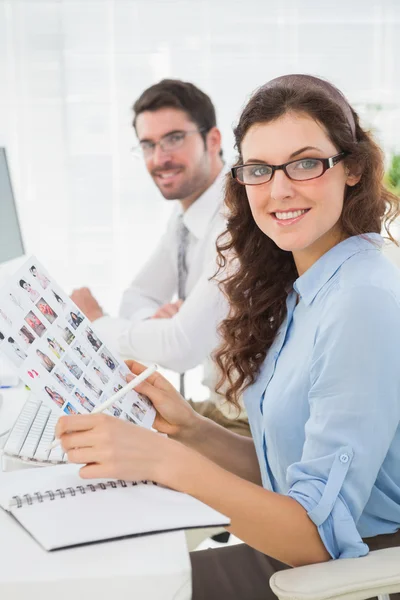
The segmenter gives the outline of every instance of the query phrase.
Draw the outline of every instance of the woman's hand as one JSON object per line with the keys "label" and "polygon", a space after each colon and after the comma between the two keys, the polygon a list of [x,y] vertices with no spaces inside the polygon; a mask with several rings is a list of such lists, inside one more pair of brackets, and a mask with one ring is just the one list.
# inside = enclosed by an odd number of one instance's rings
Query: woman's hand
{"label": "woman's hand", "polygon": [[131,481],[151,480],[166,485],[171,485],[176,478],[174,470],[178,468],[180,463],[180,456],[190,451],[180,444],[154,432],[126,421],[102,414],[94,415],[62,416],[59,420],[56,427],[56,437],[60,439],[62,447],[67,454],[69,463],[86,464],[80,471],[81,478],[102,478],[125,479]]}
{"label": "woman's hand", "polygon": [[[154,373],[134,390],[145,395],[151,400],[157,412],[153,426],[157,430],[162,433],[166,433],[171,437],[179,440],[190,439],[201,419],[188,403],[184,399],[174,387],[159,373]],[[146,369],[146,367],[137,362],[129,359],[126,363],[133,374],[138,375]],[[131,377],[127,376],[127,381],[131,381]]]}

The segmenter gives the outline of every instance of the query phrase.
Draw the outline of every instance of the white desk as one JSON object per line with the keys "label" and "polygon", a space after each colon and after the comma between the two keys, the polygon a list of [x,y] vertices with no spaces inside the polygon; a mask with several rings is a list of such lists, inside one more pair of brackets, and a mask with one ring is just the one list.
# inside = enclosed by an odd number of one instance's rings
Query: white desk
{"label": "white desk", "polygon": [[[45,552],[10,515],[0,509],[0,598],[10,600],[66,600],[88,598],[99,600],[189,600],[191,596],[191,566],[184,532],[166,533],[85,546],[53,552]],[[26,397],[24,389],[14,390],[3,390],[4,403],[0,413],[1,430],[6,429],[3,425],[11,425],[18,414]]]}

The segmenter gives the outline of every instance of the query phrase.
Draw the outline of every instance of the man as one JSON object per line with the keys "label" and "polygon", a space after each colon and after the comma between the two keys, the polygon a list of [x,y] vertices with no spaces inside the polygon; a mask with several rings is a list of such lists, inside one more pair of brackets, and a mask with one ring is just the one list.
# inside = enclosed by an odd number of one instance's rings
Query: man
{"label": "man", "polygon": [[[216,125],[215,109],[209,97],[191,83],[175,80],[164,80],[144,91],[134,105],[134,126],[147,169],[157,187],[166,200],[176,202],[177,206],[169,222],[165,233],[150,259],[141,270],[123,296],[118,319],[105,316],[98,302],[87,288],[74,291],[71,297],[91,321],[96,321],[97,332],[116,346],[122,355],[135,357],[144,361],[155,362],[166,368],[182,373],[208,359],[218,343],[217,326],[226,313],[227,307],[215,281],[208,280],[216,272],[216,256],[215,241],[225,224],[222,212],[222,188],[224,177],[220,132]],[[217,409],[213,401],[192,404],[196,410],[239,433],[250,435],[246,416],[238,418],[220,399]],[[216,381],[216,371],[208,365],[207,372],[210,388],[213,394]]]}

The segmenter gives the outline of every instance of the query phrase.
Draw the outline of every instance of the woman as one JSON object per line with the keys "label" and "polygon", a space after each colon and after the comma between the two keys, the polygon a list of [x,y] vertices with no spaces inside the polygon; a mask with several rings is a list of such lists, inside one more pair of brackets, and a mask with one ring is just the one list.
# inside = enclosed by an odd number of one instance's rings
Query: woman
{"label": "woman", "polygon": [[36,302],[40,297],[40,295],[34,288],[33,289],[29,283],[22,279],[18,282],[22,289],[23,289],[27,292],[32,302]]}
{"label": "woman", "polygon": [[90,412],[94,409],[95,406],[93,402],[85,395],[78,390],[76,390],[75,393],[76,398],[78,399],[80,403],[84,408]]}
{"label": "woman", "polygon": [[47,386],[45,386],[45,390],[52,400],[53,401],[57,404],[57,406],[61,408],[63,405],[65,401],[65,399],[56,391]]}
{"label": "woman", "polygon": [[54,339],[47,338],[47,341],[50,348],[56,356],[56,357],[60,359],[62,355],[65,351],[58,342]]}
{"label": "woman", "polygon": [[37,304],[37,306],[40,311],[47,319],[50,323],[53,323],[57,317],[58,316],[53,310],[46,302],[42,301]]}
{"label": "woman", "polygon": [[10,344],[17,357],[20,359],[25,360],[26,357],[27,359],[27,354],[20,349],[22,348],[20,348],[12,337],[8,337],[8,341]]}
{"label": "woman", "polygon": [[24,326],[23,325],[19,332],[21,337],[24,341],[27,346],[27,347],[32,344],[35,340],[36,339],[34,335]]}
{"label": "woman", "polygon": [[105,363],[112,371],[115,370],[116,366],[115,362],[109,356],[104,353],[101,353],[101,357],[104,361]]}
{"label": "woman", "polygon": [[76,379],[80,378],[83,372],[80,368],[76,363],[70,362],[66,359],[63,362],[69,370],[75,377]]}
{"label": "woman", "polygon": [[36,349],[36,353],[40,360],[44,368],[49,372],[51,372],[55,365],[55,363],[44,353],[38,349]]}
{"label": "woman", "polygon": [[99,399],[102,393],[102,390],[96,386],[89,380],[85,377],[83,377],[83,381],[87,388],[93,392],[96,396]]}
{"label": "woman", "polygon": [[98,376],[102,383],[106,385],[107,384],[109,380],[108,378],[98,367],[94,366],[93,365],[93,369],[96,375]]}
{"label": "woman", "polygon": [[65,301],[63,300],[61,296],[60,296],[53,290],[51,290],[56,300],[61,306],[64,309],[66,305]]}
{"label": "woman", "polygon": [[[153,427],[169,435],[170,440],[147,430],[102,416],[60,421],[56,429],[71,462],[86,463],[81,477],[149,478],[195,496],[231,518],[231,530],[247,544],[192,554],[193,598],[246,599],[273,598],[267,581],[277,569],[363,555],[374,548],[400,544],[400,409],[400,370],[398,366],[398,345],[400,337],[400,274],[381,254],[381,227],[399,214],[398,200],[382,187],[383,164],[380,152],[341,93],[327,82],[300,74],[275,79],[256,92],[245,108],[235,131],[239,159],[226,188],[226,203],[230,211],[226,236],[219,241],[220,264],[223,269],[223,288],[230,304],[230,313],[221,326],[222,345],[216,355],[228,401],[235,403],[243,390],[254,440],[242,438],[197,415],[158,373],[136,389],[150,398],[158,412]],[[114,461],[108,463],[99,439],[105,433],[111,441],[107,448]],[[131,362],[134,373],[142,368]]]}
{"label": "woman", "polygon": [[84,318],[78,315],[74,312],[70,312],[71,321],[71,325],[75,328],[73,329],[77,329],[82,322]]}
{"label": "woman", "polygon": [[36,266],[32,265],[29,270],[32,276],[36,278],[39,282],[42,288],[46,289],[50,281],[45,275],[37,270]]}

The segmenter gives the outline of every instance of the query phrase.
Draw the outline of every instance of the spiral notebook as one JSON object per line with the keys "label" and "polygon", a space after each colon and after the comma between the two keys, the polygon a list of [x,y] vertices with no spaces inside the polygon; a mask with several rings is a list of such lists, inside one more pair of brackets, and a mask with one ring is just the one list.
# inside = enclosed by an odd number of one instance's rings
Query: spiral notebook
{"label": "spiral notebook", "polygon": [[175,530],[229,525],[230,519],[192,497],[151,483],[135,483],[118,480],[84,480],[79,477],[77,465],[68,464],[37,469],[0,473],[0,506],[11,514],[40,545],[47,551],[132,536]]}

